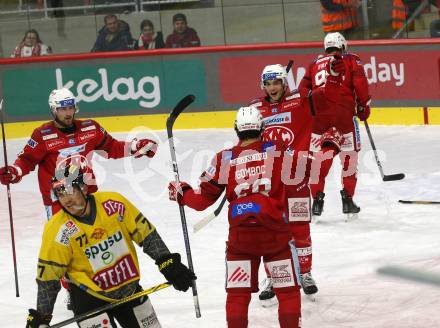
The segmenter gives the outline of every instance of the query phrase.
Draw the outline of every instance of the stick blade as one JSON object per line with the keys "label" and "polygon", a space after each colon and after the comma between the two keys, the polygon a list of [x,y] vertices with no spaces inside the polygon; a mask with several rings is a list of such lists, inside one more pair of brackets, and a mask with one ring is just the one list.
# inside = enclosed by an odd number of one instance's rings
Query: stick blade
{"label": "stick blade", "polygon": [[386,175],[383,176],[383,180],[384,182],[393,181],[401,180],[405,178],[405,174],[401,173],[398,174]]}
{"label": "stick blade", "polygon": [[172,126],[177,117],[179,116],[182,111],[192,103],[193,103],[195,99],[195,95],[189,94],[180,100],[177,104],[172,110],[167,120],[167,128],[172,128]]}

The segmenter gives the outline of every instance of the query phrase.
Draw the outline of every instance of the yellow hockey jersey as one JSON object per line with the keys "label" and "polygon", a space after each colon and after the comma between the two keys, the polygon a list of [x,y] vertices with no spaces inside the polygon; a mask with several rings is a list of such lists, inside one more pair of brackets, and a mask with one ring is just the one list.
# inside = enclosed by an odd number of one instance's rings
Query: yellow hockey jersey
{"label": "yellow hockey jersey", "polygon": [[58,280],[67,273],[69,278],[77,285],[81,285],[96,292],[109,292],[129,283],[140,279],[140,273],[138,260],[133,241],[141,246],[145,237],[156,229],[134,205],[117,192],[97,192],[91,195],[91,212],[96,214],[93,223],[89,224],[81,222],[64,211],[57,212],[45,225],[39,257],[37,280],[43,281]]}

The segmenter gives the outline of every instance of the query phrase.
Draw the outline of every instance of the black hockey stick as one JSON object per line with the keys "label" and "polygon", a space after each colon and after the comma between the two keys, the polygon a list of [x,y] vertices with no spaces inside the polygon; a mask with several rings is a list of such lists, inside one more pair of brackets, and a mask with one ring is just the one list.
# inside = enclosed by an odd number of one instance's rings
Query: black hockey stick
{"label": "black hockey stick", "polygon": [[[16,297],[19,297],[18,275],[17,270],[16,252],[15,247],[14,227],[13,224],[12,205],[11,198],[10,185],[8,184],[6,185],[7,191],[8,204],[10,224],[11,238],[12,250],[13,260],[13,264],[15,280]],[[0,104],[0,116],[1,126],[2,132],[3,144],[4,162],[7,170],[8,165],[7,154],[6,143],[6,139],[4,127],[3,103],[3,99],[1,99]]]}
{"label": "black hockey stick", "polygon": [[[225,194],[219,205],[214,211],[214,212],[205,217],[198,222],[193,226],[193,232],[195,233],[199,231],[215,218],[218,216],[222,209],[226,201],[226,194]],[[286,73],[289,73],[294,63],[294,59],[290,59],[286,67]]]}
{"label": "black hockey stick", "polygon": [[384,174],[382,166],[378,156],[377,151],[367,120],[364,121],[364,122],[368,137],[372,147],[377,165],[379,169],[382,179],[384,182],[391,181],[401,180],[405,178],[405,174],[402,173],[387,175]]}
{"label": "black hockey stick", "polygon": [[[166,125],[169,144],[172,162],[174,177],[176,182],[179,183],[180,182],[177,163],[176,156],[175,148],[173,138],[173,126],[175,121],[181,112],[192,103],[195,99],[195,95],[187,95],[177,104],[171,112],[167,120]],[[194,272],[188,232],[184,206],[179,204],[179,208],[184,239],[189,269]],[[200,307],[199,302],[197,289],[195,280],[192,283],[192,290],[195,309],[197,319],[201,317]]]}
{"label": "black hockey stick", "polygon": [[403,200],[399,200],[399,203],[408,204],[415,204],[432,205],[440,205],[440,201],[415,201]]}
{"label": "black hockey stick", "polygon": [[63,327],[72,323],[79,322],[91,318],[109,310],[113,309],[119,306],[144,296],[151,294],[167,287],[171,286],[171,284],[167,283],[160,284],[132,295],[116,301],[107,304],[95,309],[82,314],[78,315],[55,324],[48,327],[53,328],[58,328]]}

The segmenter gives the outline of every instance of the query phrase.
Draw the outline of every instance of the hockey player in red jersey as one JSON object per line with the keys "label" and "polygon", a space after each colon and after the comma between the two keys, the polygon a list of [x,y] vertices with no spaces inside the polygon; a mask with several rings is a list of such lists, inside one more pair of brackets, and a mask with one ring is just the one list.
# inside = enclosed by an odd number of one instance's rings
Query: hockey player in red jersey
{"label": "hockey player in red jersey", "polygon": [[[260,84],[266,95],[251,102],[251,106],[257,107],[261,112],[265,126],[263,137],[264,141],[273,141],[280,142],[294,150],[296,154],[295,158],[299,158],[298,162],[293,166],[296,170],[298,179],[294,185],[290,185],[287,189],[289,228],[293,236],[298,252],[300,266],[301,282],[305,294],[311,295],[317,292],[316,284],[311,274],[312,262],[312,245],[310,232],[311,206],[307,167],[310,139],[312,128],[312,118],[308,102],[301,98],[298,91],[288,92],[287,73],[283,66],[279,64],[265,66],[262,72]],[[259,296],[264,307],[273,304],[269,300],[273,299],[275,295],[273,291],[271,281],[269,276],[266,289]]]}
{"label": "hockey player in red jersey", "polygon": [[[92,156],[95,151],[101,151],[100,154],[115,159],[130,156],[140,157],[144,155],[152,158],[157,150],[157,143],[149,139],[133,140],[129,142],[119,141],[115,139],[109,134],[95,120],[76,120],[75,115],[79,109],[74,96],[70,90],[63,88],[53,90],[49,97],[49,105],[53,120],[42,125],[34,130],[31,137],[13,165],[0,168],[0,180],[1,184],[17,183],[21,181],[22,177],[28,174],[38,166],[38,177],[40,190],[47,213],[48,219],[60,209],[59,204],[52,199],[50,182],[57,166],[62,166],[75,161],[82,166],[86,166],[90,169],[92,176],[91,165]],[[88,187],[91,192],[95,192],[97,188],[96,184]]]}
{"label": "hockey player in red jersey", "polygon": [[267,270],[271,272],[274,290],[279,302],[278,315],[280,328],[300,328],[301,312],[301,303],[298,270],[299,265],[295,246],[287,227],[288,221],[286,207],[286,184],[290,178],[293,154],[284,145],[273,142],[263,142],[262,135],[264,124],[261,115],[256,107],[243,107],[238,110],[235,124],[235,128],[239,141],[237,145],[216,154],[207,170],[201,175],[199,189],[195,190],[185,182],[178,183],[173,182],[169,185],[170,199],[197,210],[203,210],[214,203],[225,190],[229,206],[228,218],[229,222],[229,231],[226,252],[226,289],[227,293],[226,308],[227,327],[232,328],[243,328],[248,326],[248,309],[252,294],[258,291],[258,273],[261,256]]}
{"label": "hockey player in red jersey", "polygon": [[325,54],[317,58],[308,68],[305,75],[300,84],[299,89],[302,95],[310,94],[314,104],[318,102],[324,102],[325,106],[314,106],[315,117],[314,115],[313,131],[310,149],[314,154],[315,159],[313,164],[310,185],[313,198],[312,213],[317,216],[322,214],[324,203],[324,191],[325,179],[332,164],[333,158],[339,153],[342,166],[342,182],[343,188],[341,192],[343,213],[350,214],[358,213],[360,209],[353,201],[357,179],[358,152],[361,148],[359,127],[356,115],[362,122],[370,116],[370,98],[367,81],[362,63],[358,56],[347,52],[347,42],[341,34],[337,32],[327,34],[324,40]]}

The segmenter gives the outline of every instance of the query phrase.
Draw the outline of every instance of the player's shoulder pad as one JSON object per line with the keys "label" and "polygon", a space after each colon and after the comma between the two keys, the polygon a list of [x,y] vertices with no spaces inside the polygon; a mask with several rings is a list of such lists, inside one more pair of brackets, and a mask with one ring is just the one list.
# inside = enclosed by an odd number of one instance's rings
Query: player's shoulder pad
{"label": "player's shoulder pad", "polygon": [[49,134],[54,133],[55,130],[53,125],[51,121],[49,122],[47,122],[41,125],[34,130],[34,133],[38,133],[38,135],[45,135]]}
{"label": "player's shoulder pad", "polygon": [[353,53],[345,53],[344,55],[343,53],[343,58],[347,58],[348,60],[353,61],[360,65],[363,64],[360,58],[357,54]]}
{"label": "player's shoulder pad", "polygon": [[252,99],[249,103],[249,106],[259,107],[263,104],[264,98],[265,97],[258,97],[260,98],[256,98]]}
{"label": "player's shoulder pad", "polygon": [[90,119],[86,120],[78,120],[77,123],[78,128],[80,132],[90,131],[95,130],[97,130],[101,128],[99,124],[99,123],[94,120]]}

